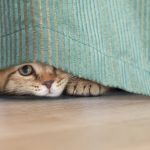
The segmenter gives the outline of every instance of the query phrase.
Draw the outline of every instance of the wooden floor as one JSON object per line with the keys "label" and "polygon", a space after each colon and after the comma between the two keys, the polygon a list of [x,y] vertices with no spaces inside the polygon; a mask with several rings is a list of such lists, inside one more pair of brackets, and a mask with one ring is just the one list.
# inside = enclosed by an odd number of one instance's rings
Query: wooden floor
{"label": "wooden floor", "polygon": [[40,99],[24,97],[7,97],[1,96],[0,101],[0,150],[150,150],[150,97],[139,96],[135,95],[128,95],[124,93],[117,95],[108,95],[103,97],[91,98],[66,98],[68,97],[57,99]]}

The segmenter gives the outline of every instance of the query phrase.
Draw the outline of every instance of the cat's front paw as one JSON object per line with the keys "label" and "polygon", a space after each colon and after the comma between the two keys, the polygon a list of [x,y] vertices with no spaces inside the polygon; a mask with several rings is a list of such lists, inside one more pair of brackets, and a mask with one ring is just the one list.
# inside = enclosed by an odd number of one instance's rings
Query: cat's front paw
{"label": "cat's front paw", "polygon": [[95,96],[102,95],[108,91],[108,88],[94,82],[86,80],[80,80],[82,79],[75,81],[69,83],[67,86],[66,90],[67,94],[77,96]]}

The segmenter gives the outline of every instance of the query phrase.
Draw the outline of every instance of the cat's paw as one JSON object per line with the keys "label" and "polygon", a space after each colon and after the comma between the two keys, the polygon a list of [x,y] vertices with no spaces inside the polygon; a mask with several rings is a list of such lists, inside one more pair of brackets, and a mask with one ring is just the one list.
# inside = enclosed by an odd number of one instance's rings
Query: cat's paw
{"label": "cat's paw", "polygon": [[77,96],[95,96],[102,95],[108,91],[108,88],[94,82],[86,80],[78,79],[78,80],[70,82],[67,86],[66,90],[67,94]]}

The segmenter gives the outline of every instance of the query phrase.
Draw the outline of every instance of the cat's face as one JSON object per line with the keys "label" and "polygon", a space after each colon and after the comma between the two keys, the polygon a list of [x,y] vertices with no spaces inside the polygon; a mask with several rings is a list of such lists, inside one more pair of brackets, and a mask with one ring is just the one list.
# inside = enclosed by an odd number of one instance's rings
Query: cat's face
{"label": "cat's face", "polygon": [[10,93],[14,93],[22,95],[23,94],[28,94],[40,96],[46,96],[53,97],[60,96],[64,90],[67,84],[69,79],[69,75],[66,73],[64,73],[64,72],[54,68],[54,67],[40,63],[27,63],[29,64],[25,64],[8,69],[2,72],[1,73],[2,78],[6,81],[4,82],[3,83],[3,87],[1,87],[1,91]]}

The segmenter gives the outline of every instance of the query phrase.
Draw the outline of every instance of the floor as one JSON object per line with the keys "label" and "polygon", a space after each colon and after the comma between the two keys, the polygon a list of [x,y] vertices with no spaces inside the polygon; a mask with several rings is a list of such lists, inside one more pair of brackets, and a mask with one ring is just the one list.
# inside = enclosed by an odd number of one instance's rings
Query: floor
{"label": "floor", "polygon": [[0,150],[150,150],[150,97],[141,96],[122,92],[119,92],[115,94],[111,94],[101,97],[88,98],[74,97],[62,97],[58,99],[53,99],[29,97],[24,97],[0,96]]}

